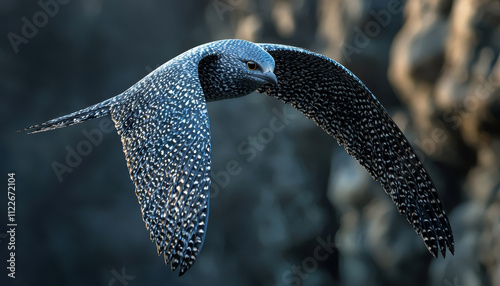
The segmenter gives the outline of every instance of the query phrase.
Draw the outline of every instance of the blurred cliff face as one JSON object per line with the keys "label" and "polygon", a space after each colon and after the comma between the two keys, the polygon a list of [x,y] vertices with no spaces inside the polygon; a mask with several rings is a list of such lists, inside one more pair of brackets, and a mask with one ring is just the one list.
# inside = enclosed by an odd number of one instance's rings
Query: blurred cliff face
{"label": "blurred cliff face", "polygon": [[[169,284],[251,285],[500,285],[500,176],[499,172],[500,88],[500,4],[497,0],[327,1],[268,1],[230,0],[166,2],[156,1],[100,1],[92,0],[58,1],[58,12],[48,16],[45,25],[33,16],[46,6],[34,2],[28,5],[9,0],[0,3],[4,40],[0,43],[2,114],[1,171],[17,171],[20,190],[17,200],[19,225],[19,267],[31,275],[20,275],[18,282],[27,285],[46,280],[48,284],[117,285],[123,280],[131,285]],[[456,240],[456,255],[433,260],[409,224],[400,215],[379,184],[312,122],[274,99],[255,94],[242,98],[209,104],[213,151],[213,180],[210,221],[205,245],[195,266],[179,280],[155,254],[154,246],[149,240],[126,168],[118,135],[100,128],[106,124],[101,121],[29,137],[12,131],[82,108],[122,92],[157,66],[196,45],[219,39],[236,37],[258,42],[282,43],[304,47],[329,56],[352,70],[377,96],[419,152],[432,177],[450,217]],[[65,163],[68,154],[88,138],[84,134],[101,131],[104,139],[59,179],[52,167],[54,162]],[[290,115],[282,131],[268,135],[269,123],[286,113]],[[11,31],[25,38],[16,52],[7,36]],[[26,20],[33,24],[38,31],[28,37],[21,31]],[[244,153],[237,147],[257,139],[251,153]]]}
{"label": "blurred cliff face", "polygon": [[455,232],[457,252],[455,260],[435,261],[430,269],[436,272],[432,281],[438,284],[443,269],[462,279],[464,285],[496,285],[500,283],[499,269],[500,247],[500,195],[499,150],[498,139],[500,123],[500,62],[498,58],[500,47],[500,2],[496,1],[409,1],[406,8],[407,20],[393,42],[389,76],[402,101],[407,104],[416,129],[417,145],[425,154],[438,162],[447,181],[459,181],[455,188],[444,187],[448,197],[457,203],[451,214]]}

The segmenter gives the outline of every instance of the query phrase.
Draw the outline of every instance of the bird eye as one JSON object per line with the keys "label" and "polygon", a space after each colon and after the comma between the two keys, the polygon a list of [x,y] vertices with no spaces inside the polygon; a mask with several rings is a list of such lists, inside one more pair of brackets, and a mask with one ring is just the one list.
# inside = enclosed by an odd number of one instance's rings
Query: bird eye
{"label": "bird eye", "polygon": [[257,69],[257,65],[258,66],[256,62],[252,61],[247,61],[247,68],[251,70],[253,70]]}

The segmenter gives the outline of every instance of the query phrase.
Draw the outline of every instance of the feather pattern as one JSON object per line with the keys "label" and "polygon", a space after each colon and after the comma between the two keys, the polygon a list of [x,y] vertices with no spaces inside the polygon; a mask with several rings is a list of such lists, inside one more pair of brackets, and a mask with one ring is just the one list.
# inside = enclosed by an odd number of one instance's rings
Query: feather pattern
{"label": "feather pattern", "polygon": [[196,73],[196,62],[176,60],[162,67],[124,93],[127,100],[111,106],[111,115],[121,138],[130,176],[136,187],[136,194],[140,205],[144,221],[152,239],[156,244],[158,254],[164,253],[165,262],[174,270],[180,266],[180,276],[189,269],[196,259],[203,243],[208,218],[209,192],[211,169],[211,156],[210,131],[206,103],[202,88]]}
{"label": "feather pattern", "polygon": [[451,227],[446,213],[431,179],[412,147],[404,135],[383,107],[364,84],[348,70],[338,63],[324,56],[300,48],[271,44],[261,44],[261,47],[272,55],[276,64],[274,71],[278,79],[279,85],[262,87],[259,90],[290,104],[310,118],[327,133],[336,138],[339,144],[344,146],[347,152],[369,171],[374,180],[379,181],[385,190],[390,195],[400,214],[404,215],[417,233],[421,235],[426,246],[432,255],[437,257],[439,251],[445,257],[447,248],[454,253],[454,242]]}
{"label": "feather pattern", "polygon": [[380,182],[395,203],[399,212],[406,217],[434,256],[440,251],[444,257],[447,247],[453,254],[454,248],[452,231],[446,214],[431,179],[406,138],[381,105],[363,83],[344,67],[329,58],[299,48],[269,44],[256,44],[241,40],[222,40],[198,46],[174,58],[158,68],[121,94],[92,106],[26,129],[34,133],[65,127],[110,114],[121,139],[129,172],[142,213],[142,217],[159,254],[163,253],[166,265],[170,263],[172,271],[180,268],[179,275],[183,274],[192,266],[199,254],[205,238],[209,212],[211,173],[211,154],[210,131],[206,102],[243,96],[257,89],[291,104],[310,118],[345,147],[346,151],[368,170],[374,179]]}

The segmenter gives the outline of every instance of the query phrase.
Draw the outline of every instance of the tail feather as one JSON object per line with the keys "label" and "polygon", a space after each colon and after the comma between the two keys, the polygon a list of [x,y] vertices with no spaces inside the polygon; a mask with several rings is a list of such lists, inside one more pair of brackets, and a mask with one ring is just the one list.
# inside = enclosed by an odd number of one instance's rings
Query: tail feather
{"label": "tail feather", "polygon": [[110,113],[112,103],[115,102],[115,98],[111,98],[102,102],[80,110],[67,115],[56,118],[45,122],[40,124],[34,125],[17,132],[29,131],[29,134],[37,133],[51,130],[65,127],[80,123],[88,120],[97,118],[102,117]]}

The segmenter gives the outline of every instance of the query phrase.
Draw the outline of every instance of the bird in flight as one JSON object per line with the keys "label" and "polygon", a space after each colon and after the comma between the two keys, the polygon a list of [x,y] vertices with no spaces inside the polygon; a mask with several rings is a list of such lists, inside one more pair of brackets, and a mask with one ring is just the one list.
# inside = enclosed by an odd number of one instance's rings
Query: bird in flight
{"label": "bird in flight", "polygon": [[208,221],[211,177],[211,141],[207,102],[244,96],[256,90],[289,103],[304,114],[329,134],[379,182],[395,204],[400,214],[405,216],[432,255],[437,258],[439,252],[445,257],[447,247],[453,255],[454,249],[453,233],[448,218],[431,179],[409,142],[384,108],[365,85],[353,74],[339,63],[322,55],[297,47],[274,44],[256,44],[248,41],[232,39],[217,41],[201,45],[185,52],[162,65],[121,94],[102,102],[67,115],[24,129],[34,133],[60,128],[103,116],[110,115],[121,138],[129,172],[141,209],[144,222],[152,240],[156,243],[158,255],[164,253],[165,262],[174,271],[180,266],[179,275],[183,274],[192,266],[199,254],[204,241]]}

